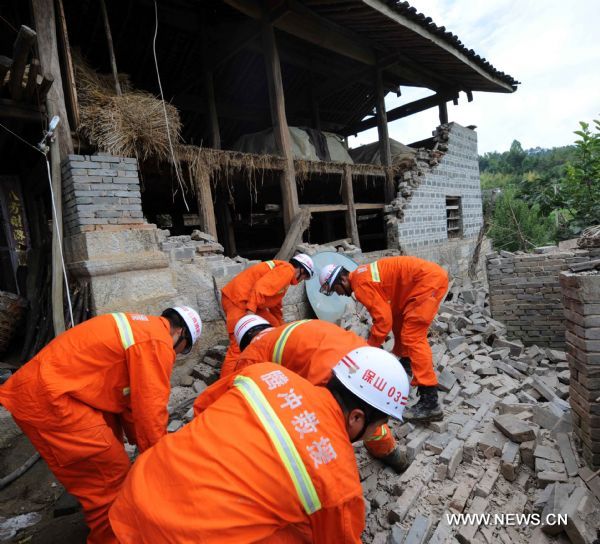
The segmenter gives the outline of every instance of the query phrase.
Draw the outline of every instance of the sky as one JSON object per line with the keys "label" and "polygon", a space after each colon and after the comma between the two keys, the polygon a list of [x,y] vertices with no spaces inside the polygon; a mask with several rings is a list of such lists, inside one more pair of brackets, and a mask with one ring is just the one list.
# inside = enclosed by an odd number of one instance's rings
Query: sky
{"label": "sky", "polygon": [[[474,102],[468,103],[465,93],[460,93],[458,106],[448,103],[449,120],[464,125],[476,125],[480,154],[491,151],[507,151],[515,138],[524,148],[564,146],[573,143],[579,120],[589,122],[600,117],[600,42],[598,27],[600,20],[600,0],[408,0],[411,5],[457,36],[465,46],[488,60],[496,69],[509,74],[521,83],[514,94],[474,92]],[[437,107],[388,124],[390,137],[407,144],[429,137],[439,121]],[[390,109],[432,94],[431,90],[403,87],[401,98],[391,94],[386,97],[386,109]],[[377,129],[370,129],[349,140],[351,148],[377,140]]]}

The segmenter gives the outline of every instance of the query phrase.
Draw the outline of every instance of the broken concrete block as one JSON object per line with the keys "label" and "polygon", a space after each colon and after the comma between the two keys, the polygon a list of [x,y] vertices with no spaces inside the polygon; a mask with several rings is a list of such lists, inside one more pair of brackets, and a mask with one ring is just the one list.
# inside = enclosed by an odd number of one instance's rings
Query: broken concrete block
{"label": "broken concrete block", "polygon": [[385,544],[403,544],[406,534],[406,530],[402,526],[397,523],[395,523],[391,528],[390,532],[386,541],[385,539]]}
{"label": "broken concrete block", "polygon": [[521,380],[525,378],[525,375],[520,372],[512,366],[507,364],[502,361],[498,360],[493,363],[495,367],[502,372],[518,380]]}
{"label": "broken concrete block", "polygon": [[530,468],[534,469],[535,465],[535,461],[534,452],[536,445],[536,440],[528,441],[520,443],[520,454],[522,462]]}
{"label": "broken concrete block", "polygon": [[534,452],[534,456],[540,458],[550,461],[559,462],[563,462],[560,453],[555,449],[549,446],[540,444],[536,446]]}
{"label": "broken concrete block", "polygon": [[452,337],[446,338],[445,342],[447,347],[448,351],[452,352],[452,350],[461,345],[464,343],[466,339],[465,336],[456,336]]}
{"label": "broken concrete block", "polygon": [[544,487],[547,485],[558,482],[567,482],[568,479],[565,473],[561,473],[549,471],[542,471],[537,473],[538,487]]}
{"label": "broken concrete block", "polygon": [[427,541],[428,536],[432,526],[432,519],[419,513],[415,517],[415,518],[409,531],[404,541],[404,544],[421,544]]}
{"label": "broken concrete block", "polygon": [[476,483],[476,480],[472,478],[468,478],[460,483],[457,488],[449,504],[449,507],[459,513],[463,512],[463,511]]}
{"label": "broken concrete block", "polygon": [[476,497],[488,497],[492,492],[497,480],[499,476],[499,468],[497,464],[494,464],[487,469],[484,475],[479,482],[475,485],[474,493]]}
{"label": "broken concrete block", "polygon": [[[481,517],[478,516],[474,518],[474,523],[460,526],[455,538],[462,544],[473,544],[475,535],[478,530]],[[475,496],[469,510],[469,514],[482,514],[488,511],[489,501],[480,496]]]}
{"label": "broken concrete block", "polygon": [[564,473],[566,472],[564,466],[562,462],[553,462],[542,458],[536,457],[535,460],[535,469],[536,473],[543,472],[549,472]]}
{"label": "broken concrete block", "polygon": [[419,480],[417,480],[403,492],[403,494],[397,499],[395,504],[388,514],[387,520],[391,523],[402,522],[413,505],[416,502],[424,488],[424,484]]}
{"label": "broken concrete block", "polygon": [[545,429],[552,430],[563,415],[563,411],[554,404],[550,403],[544,403],[533,406],[533,422]]}
{"label": "broken concrete block", "polygon": [[452,388],[455,383],[457,379],[455,375],[449,368],[445,368],[438,376],[438,388],[442,391],[448,392]]}
{"label": "broken concrete block", "polygon": [[520,461],[520,452],[518,444],[509,441],[505,445],[502,452],[500,469],[503,476],[506,480],[511,482],[516,479]]}
{"label": "broken concrete block", "polygon": [[380,508],[386,505],[391,499],[389,494],[382,490],[380,490],[375,493],[371,502],[374,508]]}
{"label": "broken concrete block", "polygon": [[432,433],[426,441],[424,445],[425,449],[433,452],[436,454],[440,454],[444,449],[453,436],[449,433]]}
{"label": "broken concrete block", "polygon": [[509,414],[494,416],[494,423],[511,441],[520,443],[536,439],[535,428],[525,422],[520,420]]}
{"label": "broken concrete block", "polygon": [[439,460],[441,464],[447,465],[448,469],[447,476],[452,479],[458,466],[462,462],[463,448],[463,441],[456,439],[452,439],[439,456]]}
{"label": "broken concrete block", "polygon": [[573,451],[571,443],[567,434],[563,433],[558,433],[556,436],[557,444],[568,476],[572,477],[578,475],[579,465],[577,459]]}
{"label": "broken concrete block", "polygon": [[407,458],[409,462],[412,462],[420,451],[421,451],[425,442],[428,438],[430,436],[431,432],[427,430],[423,430],[407,444]]}
{"label": "broken concrete block", "polygon": [[509,341],[505,339],[496,338],[493,342],[492,345],[493,348],[508,348],[511,355],[517,357],[522,353],[524,349],[523,345],[515,341]]}

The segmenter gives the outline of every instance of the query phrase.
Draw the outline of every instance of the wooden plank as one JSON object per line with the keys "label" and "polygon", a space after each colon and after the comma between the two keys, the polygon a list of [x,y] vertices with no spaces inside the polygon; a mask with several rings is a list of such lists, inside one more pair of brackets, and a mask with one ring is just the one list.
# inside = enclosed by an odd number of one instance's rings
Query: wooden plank
{"label": "wooden plank", "polygon": [[52,77],[54,81],[47,91],[47,100],[53,104],[53,110],[61,119],[57,130],[61,161],[68,154],[73,152],[73,147],[70,124],[67,116],[57,44],[55,12],[53,0],[31,0],[32,11],[36,29],[40,64],[45,78]]}
{"label": "wooden plank", "polygon": [[[321,213],[341,211],[348,211],[348,204],[301,204],[299,208],[308,210],[312,213]],[[386,204],[380,203],[355,203],[354,206],[355,210],[380,210],[384,208]]]}
{"label": "wooden plank", "polygon": [[36,34],[34,30],[22,24],[19,30],[13,48],[13,56],[8,85],[11,97],[17,101],[21,100],[24,92],[22,82],[29,53],[35,42]]}
{"label": "wooden plank", "polygon": [[301,242],[303,233],[310,225],[311,214],[309,210],[303,209],[297,213],[292,222],[281,247],[275,258],[281,260],[289,260],[293,255],[297,245]]}
{"label": "wooden plank", "polygon": [[71,115],[70,119],[73,130],[77,130],[80,122],[80,118],[77,93],[70,45],[67,28],[65,15],[64,11],[63,0],[56,0],[57,14],[59,23],[58,30],[58,34],[65,60],[65,75],[67,83],[66,88],[66,93],[69,104],[69,112]]}
{"label": "wooden plank", "polygon": [[347,208],[345,216],[346,228],[346,233],[347,235],[355,246],[360,247],[360,242],[356,217],[356,211],[353,190],[351,166],[347,165],[344,168],[342,183],[342,199]]}
{"label": "wooden plank", "polygon": [[41,82],[38,76],[38,91],[37,93],[39,101],[45,101],[47,95],[50,89],[53,84],[54,80],[53,76],[49,74],[44,74],[41,78]]}
{"label": "wooden plank", "polygon": [[384,190],[386,204],[390,202],[395,198],[394,178],[390,169],[392,162],[386,111],[384,98],[385,96],[382,80],[382,70],[377,68],[375,73],[376,101],[376,112],[380,154],[381,159],[381,163],[386,169],[386,177]]}
{"label": "wooden plank", "polygon": [[26,102],[31,102],[36,97],[37,83],[37,77],[39,73],[40,69],[40,65],[39,60],[35,59],[31,60],[29,67],[28,77],[25,89],[24,95]]}
{"label": "wooden plank", "polygon": [[117,96],[121,96],[122,92],[120,84],[114,50],[111,30],[106,7],[105,0],[100,0],[101,10],[107,43],[110,63],[114,81],[115,89]]}
{"label": "wooden plank", "polygon": [[285,110],[285,102],[279,57],[273,27],[270,23],[263,21],[262,26],[263,48],[267,75],[270,107],[275,140],[279,153],[284,159],[284,170],[279,178],[281,187],[284,228],[289,229],[294,218],[299,210],[293,155],[289,130]]}
{"label": "wooden plank", "polygon": [[39,123],[43,118],[43,112],[36,106],[21,103],[8,99],[0,99],[0,119],[10,119],[29,122]]}
{"label": "wooden plank", "polygon": [[448,113],[447,106],[446,102],[442,102],[438,104],[439,114],[439,118],[440,124],[447,124],[448,122]]}

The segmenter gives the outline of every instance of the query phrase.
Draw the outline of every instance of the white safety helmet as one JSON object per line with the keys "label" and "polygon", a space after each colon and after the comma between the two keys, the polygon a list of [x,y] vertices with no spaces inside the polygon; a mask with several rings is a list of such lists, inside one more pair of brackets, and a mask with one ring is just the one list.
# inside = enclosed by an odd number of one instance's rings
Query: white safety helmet
{"label": "white safety helmet", "polygon": [[331,295],[333,286],[335,282],[338,278],[340,273],[344,267],[340,265],[328,264],[323,267],[320,272],[319,277],[320,282],[321,286],[320,291],[323,294],[327,295]]}
{"label": "white safety helmet", "polygon": [[293,256],[289,261],[293,264],[299,264],[308,274],[311,279],[314,274],[314,264],[312,259],[310,256],[301,253]]}
{"label": "white safety helmet", "polygon": [[171,308],[181,316],[185,323],[188,330],[191,341],[191,344],[181,353],[186,354],[191,351],[192,347],[200,336],[202,331],[202,321],[198,313],[190,307],[186,306],[179,306]]}
{"label": "white safety helmet", "polygon": [[255,327],[260,325],[264,325],[271,326],[269,322],[263,318],[254,314],[244,315],[241,319],[239,319],[234,328],[234,337],[239,347],[244,337],[247,332]]}
{"label": "white safety helmet", "polygon": [[405,371],[396,357],[380,348],[367,346],[354,349],[342,358],[333,369],[333,373],[344,386],[360,399],[382,412],[401,421],[402,415],[408,400],[409,388],[409,382]]}

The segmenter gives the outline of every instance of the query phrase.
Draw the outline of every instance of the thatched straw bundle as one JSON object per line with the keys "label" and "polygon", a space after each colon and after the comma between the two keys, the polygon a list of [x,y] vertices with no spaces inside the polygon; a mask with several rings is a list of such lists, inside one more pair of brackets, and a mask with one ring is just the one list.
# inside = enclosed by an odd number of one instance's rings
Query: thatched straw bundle
{"label": "thatched straw bundle", "polygon": [[[116,156],[135,157],[141,160],[152,158],[172,162],[162,101],[149,93],[132,89],[127,75],[119,74],[122,91],[121,97],[116,95],[112,76],[98,74],[78,55],[74,55],[77,90],[80,109],[80,120],[79,133],[99,150]],[[173,146],[180,141],[181,122],[177,109],[170,104],[166,104],[169,130]]]}

